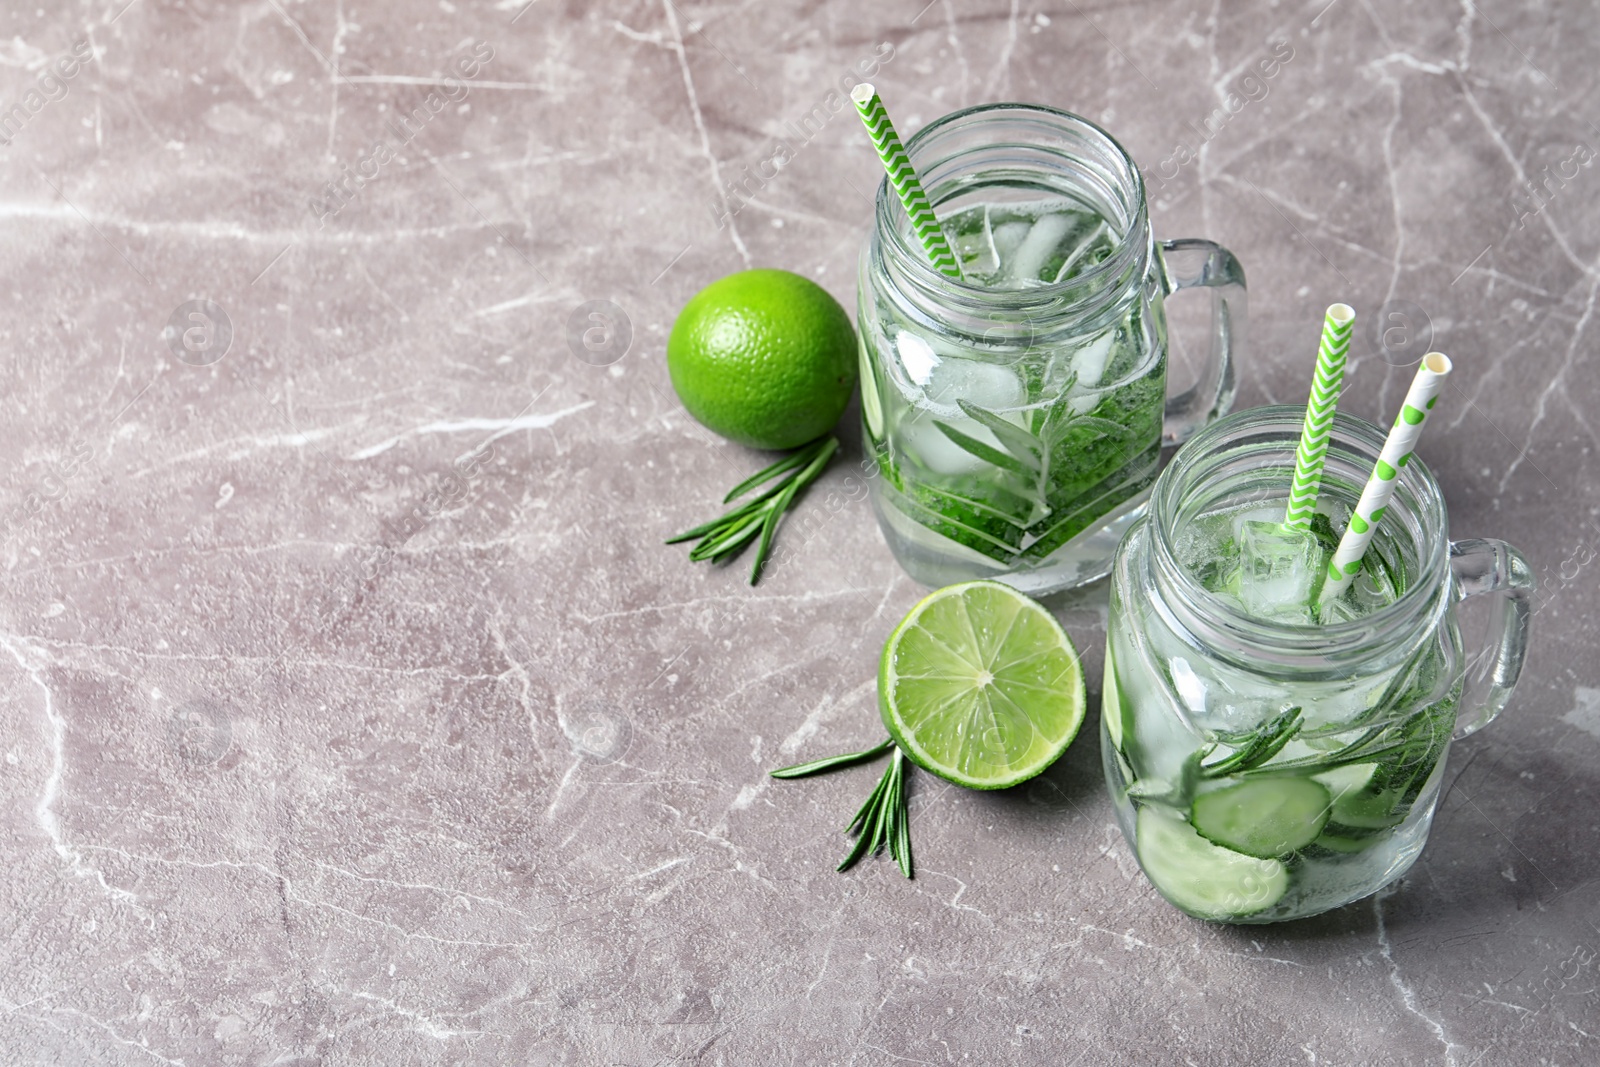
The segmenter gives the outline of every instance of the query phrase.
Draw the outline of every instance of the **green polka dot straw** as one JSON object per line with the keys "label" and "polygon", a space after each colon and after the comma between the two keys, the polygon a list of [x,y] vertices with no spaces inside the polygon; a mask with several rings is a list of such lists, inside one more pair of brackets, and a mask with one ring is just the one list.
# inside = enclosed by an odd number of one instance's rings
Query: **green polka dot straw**
{"label": "green polka dot straw", "polygon": [[1436,403],[1437,396],[1452,368],[1451,360],[1442,353],[1434,352],[1425,355],[1403,402],[1400,414],[1385,441],[1378,460],[1329,565],[1329,571],[1319,597],[1319,603],[1330,602],[1342,594],[1361,571],[1364,554],[1393,495],[1400,472],[1411,458],[1426,419]]}
{"label": "green polka dot straw", "polygon": [[962,277],[959,266],[908,156],[878,95],[871,84],[861,83],[850,94],[885,169],[889,182],[895,190],[932,265],[943,274],[955,278]]}

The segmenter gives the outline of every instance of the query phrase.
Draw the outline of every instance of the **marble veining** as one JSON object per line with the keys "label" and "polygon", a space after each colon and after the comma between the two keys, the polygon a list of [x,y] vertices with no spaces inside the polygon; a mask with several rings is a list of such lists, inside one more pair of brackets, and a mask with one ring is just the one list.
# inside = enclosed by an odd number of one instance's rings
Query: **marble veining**
{"label": "marble veining", "polygon": [[[1600,1058],[1600,638],[1594,357],[1600,273],[1599,17],[1586,5],[1345,0],[1059,4],[998,0],[720,4],[686,0],[87,0],[71,5],[6,4],[0,29],[0,577],[0,790],[4,800],[0,1064],[859,1064],[1579,1064]],[[865,501],[852,408],[844,453],[787,525],[766,581],[690,563],[662,538],[702,519],[762,457],[712,437],[676,404],[662,358],[675,311],[709,280],[752,265],[801,271],[853,306],[856,257],[881,171],[854,117],[828,103],[866,64],[904,132],[964,105],[1009,98],[1064,106],[1109,127],[1143,165],[1158,236],[1207,236],[1233,249],[1250,278],[1252,319],[1239,405],[1303,400],[1322,308],[1343,299],[1360,311],[1343,408],[1385,422],[1427,347],[1457,364],[1422,453],[1445,487],[1454,537],[1500,536],[1524,549],[1540,580],[1529,669],[1505,718],[1455,747],[1431,843],[1407,878],[1367,901],[1295,925],[1233,929],[1191,922],[1155,897],[1111,822],[1092,721],[1060,764],[1026,787],[979,796],[917,774],[910,789],[919,877],[908,883],[881,860],[839,876],[840,825],[871,785],[871,770],[779,783],[767,768],[876,741],[874,667],[884,636],[921,593],[888,556]],[[1104,590],[1050,599],[1099,679]],[[1173,301],[1175,374],[1186,372],[1205,310]]]}

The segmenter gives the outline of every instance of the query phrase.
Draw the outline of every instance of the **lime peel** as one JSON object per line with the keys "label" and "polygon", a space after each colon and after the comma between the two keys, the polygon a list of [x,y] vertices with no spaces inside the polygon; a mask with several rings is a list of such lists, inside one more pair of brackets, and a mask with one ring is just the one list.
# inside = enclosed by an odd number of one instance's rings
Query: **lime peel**
{"label": "lime peel", "polygon": [[667,368],[674,388],[687,411],[703,425],[725,437],[758,450],[787,450],[817,439],[832,429],[853,395],[858,373],[858,340],[849,315],[827,291],[805,277],[778,269],[756,269],[737,272],[710,283],[686,303],[675,321],[667,343]]}

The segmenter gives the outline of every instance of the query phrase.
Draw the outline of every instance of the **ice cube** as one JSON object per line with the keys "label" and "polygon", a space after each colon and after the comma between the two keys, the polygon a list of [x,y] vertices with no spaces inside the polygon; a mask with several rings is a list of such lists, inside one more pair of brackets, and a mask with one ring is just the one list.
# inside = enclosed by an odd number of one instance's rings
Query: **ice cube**
{"label": "ice cube", "polygon": [[1319,604],[1318,613],[1319,622],[1324,625],[1329,625],[1346,622],[1353,621],[1361,617],[1365,613],[1351,603],[1343,596]]}
{"label": "ice cube", "polygon": [[1203,678],[1197,674],[1184,657],[1174,657],[1170,662],[1171,677],[1174,688],[1187,710],[1194,714],[1203,714],[1207,709],[1207,686]]}
{"label": "ice cube", "polygon": [[1295,625],[1315,625],[1310,599],[1313,584],[1325,565],[1323,549],[1309,531],[1287,529],[1275,522],[1248,520],[1240,524],[1239,549],[1238,599],[1244,608],[1258,618]]}
{"label": "ice cube", "polygon": [[1007,367],[969,359],[942,357],[934,363],[922,388],[926,403],[907,424],[905,432],[907,447],[927,469],[937,473],[955,475],[987,469],[988,463],[955,443],[936,423],[941,423],[1002,453],[1006,449],[988,428],[965,415],[957,403],[962,400],[1018,422],[1015,411],[1027,397],[1022,380]]}
{"label": "ice cube", "polygon": [[1023,242],[1032,227],[1030,222],[1019,220],[1015,220],[992,225],[992,237],[999,261],[1003,264],[1008,262]]}
{"label": "ice cube", "polygon": [[1374,575],[1369,568],[1364,567],[1344,593],[1337,598],[1323,603],[1319,608],[1320,620],[1323,624],[1351,621],[1364,617],[1393,603],[1397,595],[1383,578]]}
{"label": "ice cube", "polygon": [[[1198,575],[1208,566],[1224,563],[1229,571],[1237,568],[1238,552],[1238,536],[1231,522],[1232,515],[1212,512],[1200,515],[1181,525],[1178,531],[1175,548],[1178,559],[1186,569]],[[1207,585],[1212,592],[1218,591],[1217,587]]]}
{"label": "ice cube", "polygon": [[1026,393],[1022,380],[1008,367],[982,361],[947,357],[936,361],[923,384],[924,393],[931,402],[946,407],[956,407],[959,399],[995,412],[1020,406],[1025,401]]}
{"label": "ice cube", "polygon": [[[1200,737],[1190,729],[1186,711],[1171,699],[1170,691],[1158,683],[1159,670],[1152,666],[1147,670],[1130,670],[1126,681],[1119,680],[1124,701],[1140,711],[1132,717],[1133,735],[1131,749],[1137,752],[1136,767],[1141,777],[1154,777],[1176,782],[1184,762],[1200,743]],[[1143,666],[1137,658],[1123,659],[1119,654],[1118,665]]]}
{"label": "ice cube", "polygon": [[902,330],[898,335],[895,342],[901,365],[910,381],[919,386],[925,386],[940,360],[926,341],[918,335]]}
{"label": "ice cube", "polygon": [[1208,592],[1232,595],[1240,588],[1240,563],[1237,543],[1229,541],[1205,553],[1206,558],[1192,569],[1196,579]]}
{"label": "ice cube", "polygon": [[1107,224],[1102,220],[1078,241],[1077,245],[1064,259],[1053,280],[1059,282],[1069,279],[1078,268],[1092,266],[1094,262],[1085,262],[1085,256],[1105,243],[1102,239],[1107,233]]}
{"label": "ice cube", "polygon": [[1108,330],[1077,350],[1073,356],[1072,367],[1077,376],[1077,385],[1085,387],[1093,387],[1101,382],[1110,358],[1116,330]]}
{"label": "ice cube", "polygon": [[[929,419],[919,419],[904,428],[905,448],[927,469],[937,474],[958,475],[977,472],[989,466],[986,462],[955,443]],[[969,420],[955,419],[940,419],[946,424],[986,443],[993,440],[988,430]]]}
{"label": "ice cube", "polygon": [[1005,268],[1007,278],[1014,281],[1030,280],[1034,281],[1054,279],[1040,279],[1040,273],[1047,261],[1051,259],[1061,241],[1073,227],[1073,217],[1067,214],[1049,214],[1041,217],[1033,225]]}
{"label": "ice cube", "polygon": [[988,205],[973,210],[981,212],[981,224],[968,232],[955,234],[950,240],[960,261],[963,274],[969,278],[991,276],[998,270],[1000,262],[993,235]]}

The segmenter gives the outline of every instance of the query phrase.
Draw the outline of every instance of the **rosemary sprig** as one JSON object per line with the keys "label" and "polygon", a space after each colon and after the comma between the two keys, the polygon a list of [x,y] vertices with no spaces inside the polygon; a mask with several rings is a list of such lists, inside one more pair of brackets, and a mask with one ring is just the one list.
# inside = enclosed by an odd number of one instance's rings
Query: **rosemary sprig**
{"label": "rosemary sprig", "polygon": [[896,747],[890,764],[873,793],[847,826],[845,834],[858,833],[857,841],[847,856],[836,869],[841,872],[850,868],[865,855],[877,855],[886,845],[892,859],[896,861],[905,877],[913,878],[908,822],[904,796],[905,762],[903,752]]}
{"label": "rosemary sprig", "polygon": [[904,755],[890,738],[869,749],[769,771],[774,778],[797,778],[830,771],[872,760],[892,750],[893,756],[890,764],[865,802],[857,811],[845,829],[845,833],[858,835],[854,845],[836,870],[844,872],[866,855],[876,855],[886,847],[905,877],[913,879],[913,864],[905,790],[907,768]]}
{"label": "rosemary sprig", "polygon": [[1231,754],[1211,764],[1201,764],[1200,777],[1213,779],[1253,769],[1264,764],[1278,754],[1300,730],[1302,725],[1302,707],[1295,706],[1287,709],[1244,739]]}
{"label": "rosemary sprig", "polygon": [[830,436],[818,440],[739,483],[728,493],[723,502],[729,503],[758,485],[773,483],[749,500],[716,519],[667,539],[667,545],[700,538],[689,554],[692,561],[710,560],[721,564],[736,555],[751,541],[759,537],[758,551],[750,575],[750,584],[757,584],[768,555],[777,526],[799,491],[816,479],[840,446],[836,437]]}
{"label": "rosemary sprig", "polygon": [[1242,773],[1277,774],[1292,772],[1318,773],[1353,763],[1378,761],[1406,747],[1397,737],[1395,724],[1390,723],[1369,728],[1362,736],[1336,751],[1304,756],[1275,763],[1263,768],[1251,768]]}

